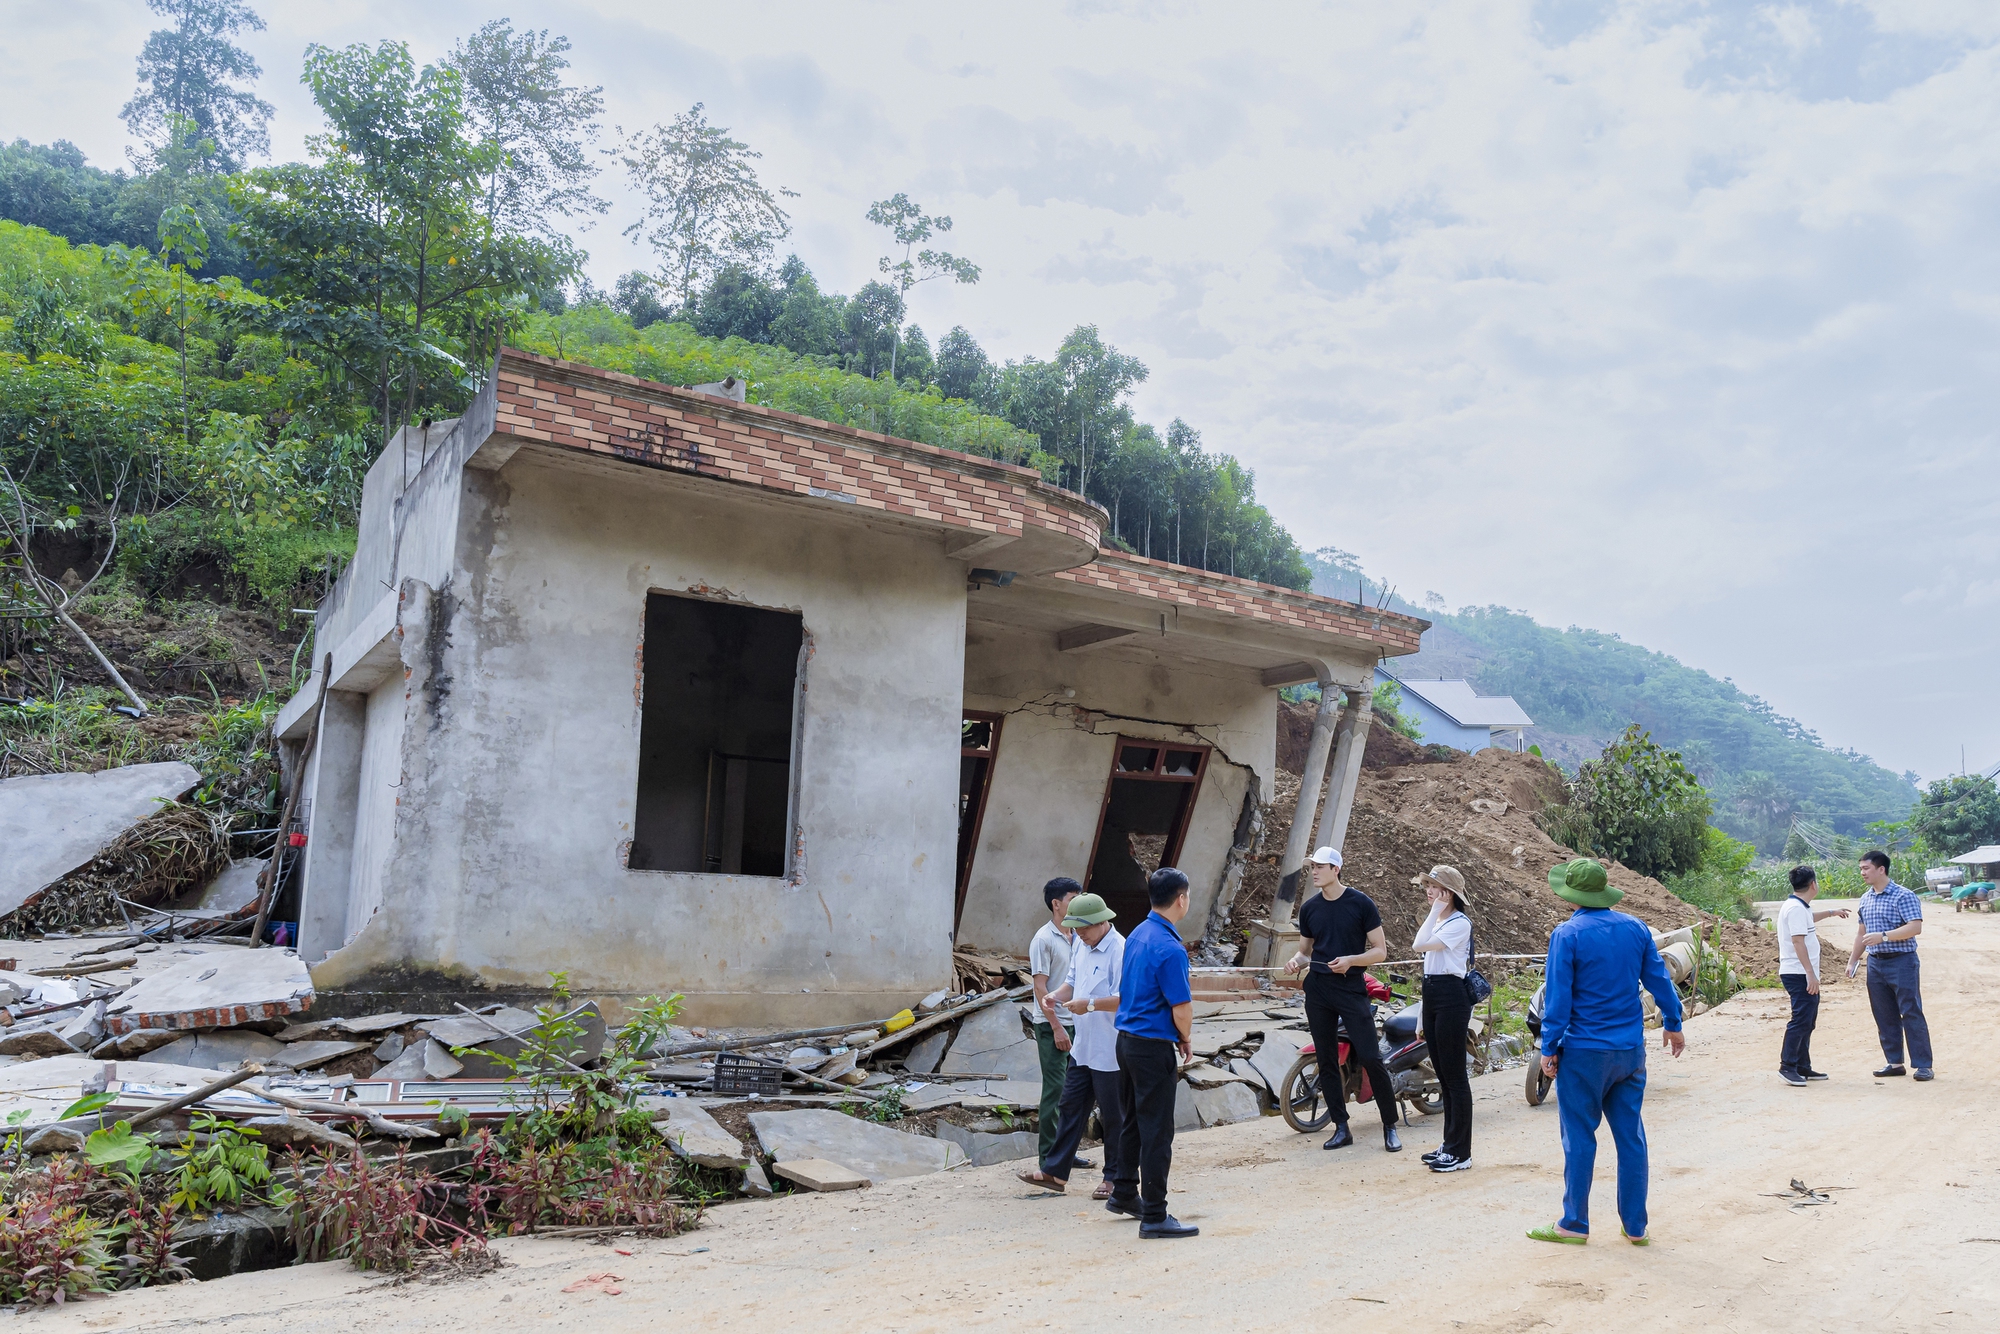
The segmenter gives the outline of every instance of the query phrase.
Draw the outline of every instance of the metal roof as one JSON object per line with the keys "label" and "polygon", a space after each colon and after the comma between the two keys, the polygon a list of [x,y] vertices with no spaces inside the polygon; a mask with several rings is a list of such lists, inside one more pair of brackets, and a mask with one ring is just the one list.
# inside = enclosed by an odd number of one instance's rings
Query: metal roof
{"label": "metal roof", "polygon": [[1532,720],[1510,696],[1479,696],[1467,680],[1414,680],[1398,678],[1400,686],[1442,712],[1460,726],[1512,728],[1532,725]]}
{"label": "metal roof", "polygon": [[1984,845],[1960,856],[1950,859],[1952,863],[1972,865],[1983,865],[2000,864],[2000,845]]}

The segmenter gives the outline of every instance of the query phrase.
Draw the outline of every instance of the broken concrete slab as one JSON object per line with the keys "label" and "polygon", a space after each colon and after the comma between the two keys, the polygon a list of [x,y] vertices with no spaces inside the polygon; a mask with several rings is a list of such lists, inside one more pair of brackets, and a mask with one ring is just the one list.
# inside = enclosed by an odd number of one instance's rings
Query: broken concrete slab
{"label": "broken concrete slab", "polygon": [[871,1178],[838,1163],[820,1159],[806,1159],[775,1162],[772,1169],[777,1175],[816,1192],[830,1192],[867,1188],[871,1183]]}
{"label": "broken concrete slab", "polygon": [[914,1074],[929,1074],[935,1072],[951,1039],[951,1035],[946,1029],[940,1029],[927,1035],[911,1045],[904,1057],[904,1068]]}
{"label": "broken concrete slab", "polygon": [[200,773],[183,762],[123,766],[94,773],[33,775],[0,780],[0,847],[8,850],[0,865],[0,917],[16,911],[66,875],[87,864],[127,829],[158,812],[161,803],[174,801],[200,784]]}
{"label": "broken concrete slab", "polygon": [[1183,1077],[1198,1090],[1215,1088],[1227,1083],[1244,1082],[1244,1078],[1233,1071],[1212,1064],[1199,1062],[1186,1068],[1182,1073]]}
{"label": "broken concrete slab", "polygon": [[219,1071],[235,1069],[246,1061],[270,1062],[286,1051],[286,1045],[264,1034],[240,1029],[182,1035],[174,1041],[155,1050],[152,1055],[160,1062]]}
{"label": "broken concrete slab", "polygon": [[251,914],[257,906],[261,890],[260,880],[269,861],[269,857],[238,860],[223,870],[183,907],[206,912],[220,912],[233,916]]}
{"label": "broken concrete slab", "polygon": [[996,1163],[1036,1158],[1039,1152],[1039,1136],[1036,1132],[1018,1131],[1003,1133],[990,1133],[971,1130],[941,1120],[936,1127],[937,1138],[955,1143],[965,1152],[972,1166],[986,1166]]}
{"label": "broken concrete slab", "polygon": [[366,1037],[441,1019],[439,1015],[390,1012],[356,1018],[339,1017],[288,1026],[274,1035],[285,1042],[321,1040],[346,1037]]}
{"label": "broken concrete slab", "polygon": [[30,1154],[76,1153],[86,1148],[88,1130],[71,1124],[48,1126],[28,1136],[21,1146]]}
{"label": "broken concrete slab", "polygon": [[415,1082],[430,1079],[424,1064],[425,1049],[428,1038],[408,1046],[393,1060],[376,1071],[373,1078],[377,1080]]}
{"label": "broken concrete slab", "polygon": [[88,1003],[58,1029],[59,1034],[77,1050],[88,1051],[102,1041],[105,1035],[103,1021],[105,1009],[105,1001],[97,1000]]}
{"label": "broken concrete slab", "polygon": [[1198,1129],[1201,1124],[1200,1116],[1195,1103],[1195,1091],[1186,1082],[1176,1080],[1176,1098],[1174,1114],[1174,1124],[1176,1131]]}
{"label": "broken concrete slab", "polygon": [[1293,1030],[1278,1029],[1267,1032],[1262,1045],[1249,1059],[1250,1064],[1273,1097],[1278,1097],[1284,1078],[1298,1059],[1299,1050],[1312,1042],[1310,1034]]}
{"label": "broken concrete slab", "polygon": [[289,1231],[290,1211],[257,1206],[237,1213],[217,1213],[175,1229],[175,1247],[194,1280],[209,1280],[243,1272],[289,1266],[295,1253]]}
{"label": "broken concrete slab", "polygon": [[1040,1059],[1037,1045],[1015,1005],[1003,1002],[979,1010],[964,1020],[939,1069],[941,1073],[985,1073],[1010,1079],[1040,1082]]}
{"label": "broken concrete slab", "polygon": [[315,991],[306,965],[290,949],[268,948],[252,949],[236,948],[190,955],[137,982],[106,1009],[106,1032],[117,1036],[143,1028],[202,1029],[223,1028],[280,1018],[305,1011],[312,1003]]}
{"label": "broken concrete slab", "polygon": [[379,1061],[391,1062],[401,1055],[407,1044],[405,1038],[399,1033],[392,1032],[375,1047],[373,1054]]}
{"label": "broken concrete slab", "polygon": [[748,1160],[744,1166],[744,1187],[748,1195],[759,1197],[769,1197],[774,1193],[771,1183],[761,1164],[754,1158]]}
{"label": "broken concrete slab", "polygon": [[1192,1091],[1192,1102],[1203,1126],[1213,1126],[1259,1119],[1262,1113],[1262,1104],[1256,1093],[1244,1082],[1233,1082],[1205,1089],[1195,1087]]}
{"label": "broken concrete slab", "polygon": [[0,1055],[35,1058],[79,1054],[77,1048],[67,1041],[52,1027],[37,1030],[11,1031],[0,1037]]}
{"label": "broken concrete slab", "polygon": [[310,1041],[288,1044],[280,1043],[268,1059],[271,1064],[286,1066],[298,1070],[310,1069],[354,1053],[369,1050],[369,1043],[358,1041]]}
{"label": "broken concrete slab", "polygon": [[[418,1027],[459,1055],[465,1078],[509,1078],[515,1073],[494,1057],[501,1056],[516,1060],[526,1048],[520,1036],[502,1036],[494,1031],[495,1027],[507,1034],[524,1034],[537,1028],[540,1022],[534,1013],[504,1006],[495,1013],[481,1016],[459,1015],[427,1021]],[[596,1002],[587,1002],[566,1013],[562,1018],[582,1028],[574,1049],[563,1054],[578,1065],[587,1064],[601,1055],[606,1039],[606,1025]]]}
{"label": "broken concrete slab", "polygon": [[121,1036],[109,1037],[92,1049],[90,1054],[97,1059],[134,1060],[184,1037],[178,1030],[164,1029],[139,1029]]}
{"label": "broken concrete slab", "polygon": [[1216,1055],[1225,1048],[1241,1045],[1252,1035],[1262,1032],[1264,1027],[1261,1023],[1250,1025],[1223,1023],[1196,1023],[1191,1024],[1191,1049],[1196,1056],[1207,1057]]}
{"label": "broken concrete slab", "polygon": [[722,1128],[707,1111],[688,1098],[642,1099],[642,1103],[653,1116],[656,1126],[674,1152],[699,1165],[720,1168],[745,1168],[751,1159],[741,1142]]}
{"label": "broken concrete slab", "polygon": [[295,1114],[286,1114],[252,1118],[238,1123],[242,1129],[256,1131],[260,1142],[271,1148],[298,1146],[307,1148],[322,1147],[351,1152],[356,1142],[353,1138]]}
{"label": "broken concrete slab", "polygon": [[1012,1080],[983,1080],[958,1085],[958,1102],[969,1108],[993,1110],[1003,1106],[1016,1110],[1038,1108],[1041,1095],[1040,1081]]}
{"label": "broken concrete slab", "polygon": [[752,1113],[748,1119],[764,1154],[781,1162],[819,1158],[841,1163],[877,1183],[907,1177],[927,1175],[966,1160],[965,1151],[955,1144],[901,1132],[827,1108],[808,1108],[795,1110]]}
{"label": "broken concrete slab", "polygon": [[458,1077],[467,1067],[444,1044],[434,1039],[429,1039],[420,1047],[421,1055],[421,1065],[426,1077],[433,1080]]}

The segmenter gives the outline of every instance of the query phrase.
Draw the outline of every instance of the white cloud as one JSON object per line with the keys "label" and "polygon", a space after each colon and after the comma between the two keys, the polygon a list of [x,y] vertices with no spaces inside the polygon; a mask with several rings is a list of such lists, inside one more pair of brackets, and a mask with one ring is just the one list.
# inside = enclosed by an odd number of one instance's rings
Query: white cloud
{"label": "white cloud", "polygon": [[[515,5],[515,22],[569,33],[581,75],[606,86],[610,120],[646,125],[697,102],[765,154],[766,179],[794,187],[799,250],[829,286],[849,291],[872,276],[882,239],[862,220],[869,201],[903,189],[956,220],[951,246],[985,267],[979,286],[919,289],[913,315],[930,331],[965,323],[1000,357],[1050,353],[1071,326],[1087,322],[1152,368],[1138,405],[1149,420],[1181,416],[1256,469],[1265,498],[1307,545],[1339,544],[1402,585],[1616,631],[1740,682],[1837,743],[1928,773],[1956,764],[1958,741],[2000,760],[1988,668],[2000,648],[1990,531],[2000,267],[1989,241],[2000,198],[2000,7],[1977,0],[1437,0],[1413,4],[968,5],[745,3],[730,11],[619,0]],[[0,36],[8,133],[74,139],[101,162],[116,160],[133,56],[152,18],[137,3],[33,6]],[[317,121],[294,81],[303,44],[407,36],[429,57],[489,15],[476,5],[391,6],[378,1],[282,10],[255,43],[288,154]],[[617,238],[617,215],[588,238],[599,282],[646,259]],[[1921,673],[1923,704],[1896,683]]]}

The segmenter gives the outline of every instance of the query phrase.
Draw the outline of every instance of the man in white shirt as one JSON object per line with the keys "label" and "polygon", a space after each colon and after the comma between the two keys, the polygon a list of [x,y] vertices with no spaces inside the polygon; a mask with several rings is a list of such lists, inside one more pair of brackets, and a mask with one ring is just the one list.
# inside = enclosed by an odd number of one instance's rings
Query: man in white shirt
{"label": "man in white shirt", "polygon": [[1068,980],[1042,1000],[1048,1013],[1075,1016],[1074,1041],[1057,1121],[1058,1131],[1052,1151],[1042,1154],[1036,1169],[1018,1174],[1024,1182],[1059,1194],[1065,1190],[1093,1103],[1103,1124],[1104,1178],[1092,1198],[1109,1199],[1124,1113],[1116,1048],[1116,1024],[1125,940],[1112,924],[1115,913],[1094,893],[1074,898],[1064,924],[1076,930]]}
{"label": "man in white shirt", "polygon": [[1809,1051],[1811,1036],[1815,1028],[1820,997],[1819,978],[1820,948],[1815,923],[1830,916],[1848,917],[1848,909],[1814,911],[1810,906],[1819,889],[1814,868],[1801,864],[1788,873],[1793,892],[1778,912],[1776,927],[1779,945],[1779,976],[1791,999],[1792,1013],[1783,1038],[1780,1072],[1787,1085],[1802,1087],[1810,1081],[1825,1080],[1829,1076],[1812,1068]]}
{"label": "man in white shirt", "polygon": [[1039,1149],[1044,1158],[1051,1152],[1057,1133],[1060,1102],[1065,1085],[1071,1045],[1069,1017],[1065,1014],[1055,1023],[1042,1003],[1050,990],[1061,986],[1069,975],[1073,930],[1064,924],[1071,903],[1082,891],[1082,886],[1069,877],[1057,877],[1046,883],[1043,892],[1049,920],[1041,925],[1031,942],[1029,954],[1034,1000],[1022,1010],[1033,1023],[1043,1084],[1039,1110]]}

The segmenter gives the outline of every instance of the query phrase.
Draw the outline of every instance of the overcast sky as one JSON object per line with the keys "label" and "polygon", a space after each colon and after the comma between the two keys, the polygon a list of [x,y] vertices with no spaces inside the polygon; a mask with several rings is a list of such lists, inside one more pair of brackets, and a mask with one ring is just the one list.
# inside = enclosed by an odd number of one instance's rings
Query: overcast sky
{"label": "overcast sky", "polygon": [[[1080,322],[1150,366],[1136,409],[1160,425],[1178,414],[1255,469],[1262,498],[1307,547],[1339,545],[1412,598],[1521,608],[1547,623],[1608,630],[1733,680],[1842,745],[1929,777],[2000,763],[2000,478],[1994,439],[2000,5],[1988,0],[1480,0],[1389,3],[664,3],[253,3],[272,25],[246,42],[264,66],[276,157],[297,157],[319,118],[297,81],[304,45],[402,38],[426,61],[492,16],[569,35],[580,80],[605,86],[607,125],[648,126],[696,103],[763,153],[766,181],[796,190],[794,247],[831,289],[850,291],[872,277],[882,238],[862,217],[870,200],[901,190],[956,221],[950,244],[985,268],[979,286],[918,288],[912,313],[933,338],[961,322],[997,357],[1045,355]],[[0,135],[73,140],[100,166],[121,162],[134,56],[156,21],[139,0],[12,4],[0,38]],[[621,238],[630,198],[607,176],[614,214],[583,237],[598,283],[650,261]]]}

